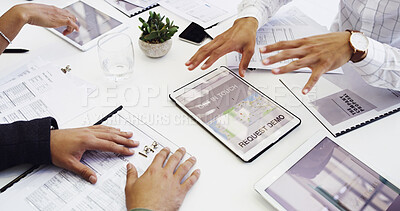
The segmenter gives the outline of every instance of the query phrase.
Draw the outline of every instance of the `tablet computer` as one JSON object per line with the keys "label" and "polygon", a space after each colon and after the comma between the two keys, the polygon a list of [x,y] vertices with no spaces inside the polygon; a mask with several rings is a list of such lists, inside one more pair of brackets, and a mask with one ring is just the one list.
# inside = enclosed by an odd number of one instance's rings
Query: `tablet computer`
{"label": "tablet computer", "polygon": [[170,98],[182,109],[187,113],[241,159],[246,162],[250,162],[273,145],[288,133],[300,124],[300,119],[278,104],[226,67],[221,67],[212,71],[182,87],[170,94]]}
{"label": "tablet computer", "polygon": [[382,176],[356,158],[322,133],[318,133],[308,140],[271,171],[255,184],[255,189],[270,203],[279,210],[400,210],[400,190]]}
{"label": "tablet computer", "polygon": [[49,28],[49,30],[58,36],[70,43],[74,46],[83,51],[85,51],[93,47],[97,44],[98,39],[103,35],[108,33],[117,32],[121,31],[126,28],[125,24],[85,3],[86,2],[78,1],[69,5],[64,8],[73,14],[78,20],[79,32],[75,31],[65,37],[62,33],[66,28],[66,26],[61,27],[57,28]]}

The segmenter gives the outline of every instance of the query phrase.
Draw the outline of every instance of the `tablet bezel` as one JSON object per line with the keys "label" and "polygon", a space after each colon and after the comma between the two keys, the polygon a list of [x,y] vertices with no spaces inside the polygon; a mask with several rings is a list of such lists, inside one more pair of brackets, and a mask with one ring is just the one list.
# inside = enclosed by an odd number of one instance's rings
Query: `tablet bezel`
{"label": "tablet bezel", "polygon": [[[308,153],[326,137],[327,137],[334,143],[346,151],[351,155],[351,153],[349,152],[334,141],[333,137],[330,137],[327,133],[322,131],[318,131],[304,143],[286,158],[275,167],[271,171],[265,175],[254,185],[254,189],[266,200],[275,208],[279,210],[287,210],[269,194],[265,190],[269,187],[292,167],[301,159]],[[368,167],[374,171],[374,166],[368,165]],[[379,173],[377,173],[381,176],[385,176]],[[357,160],[362,163],[364,163],[360,160]]]}
{"label": "tablet bezel", "polygon": [[292,153],[284,160],[275,167],[267,174],[262,177],[254,186],[254,189],[266,200],[274,207],[279,210],[287,210],[271,196],[265,190],[284,174],[295,164],[302,158],[321,141],[327,135],[320,131],[319,131],[304,143]]}
{"label": "tablet bezel", "polygon": [[[297,127],[302,122],[299,118],[263,93],[255,87],[243,79],[227,67],[222,66],[219,68],[215,69],[178,89],[169,95],[171,100],[175,102],[178,106],[178,107],[184,111],[199,124],[203,127],[243,161],[246,162],[250,162],[252,161],[280,140],[287,134]],[[219,134],[217,133],[205,123],[185,106],[179,101],[176,98],[185,92],[188,88],[191,89],[197,86],[202,83],[202,79],[207,80],[221,73],[223,71],[228,71],[235,77],[241,81],[263,97],[268,100],[281,109],[293,117],[293,119],[287,123],[282,127],[269,136],[264,139],[251,149],[244,153],[234,148],[233,145],[228,144],[224,138]]]}
{"label": "tablet bezel", "polygon": [[111,18],[121,23],[121,24],[114,28],[108,31],[89,41],[85,44],[81,45],[75,42],[75,41],[64,35],[55,29],[53,28],[47,28],[49,31],[71,44],[75,47],[82,51],[86,51],[92,48],[97,45],[98,40],[102,37],[107,34],[113,33],[120,32],[127,28],[127,25],[113,16],[105,13],[100,10],[93,5],[83,0],[79,0],[68,4],[61,8],[65,8],[76,3],[81,2],[88,5],[93,8],[97,11],[105,14]]}

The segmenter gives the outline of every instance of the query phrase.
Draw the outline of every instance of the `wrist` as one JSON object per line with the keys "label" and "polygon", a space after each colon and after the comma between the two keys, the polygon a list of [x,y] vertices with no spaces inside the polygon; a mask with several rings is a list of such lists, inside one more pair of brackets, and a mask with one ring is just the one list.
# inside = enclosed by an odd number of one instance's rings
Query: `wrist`
{"label": "wrist", "polygon": [[367,56],[368,50],[369,41],[368,39],[362,32],[353,30],[347,30],[345,31],[350,33],[349,41],[349,45],[352,50],[352,53],[350,59],[353,63],[356,63],[361,61]]}
{"label": "wrist", "polygon": [[252,17],[243,17],[245,18],[240,18],[236,20],[235,19],[234,25],[243,26],[243,25],[252,29],[254,29],[254,31],[257,31],[258,25],[258,20],[256,18]]}

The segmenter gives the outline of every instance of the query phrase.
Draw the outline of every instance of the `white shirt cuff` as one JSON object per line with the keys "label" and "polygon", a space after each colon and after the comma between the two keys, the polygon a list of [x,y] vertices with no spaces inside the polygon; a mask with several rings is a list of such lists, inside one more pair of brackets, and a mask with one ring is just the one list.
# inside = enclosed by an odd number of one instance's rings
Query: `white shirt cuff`
{"label": "white shirt cuff", "polygon": [[353,66],[357,67],[356,69],[359,71],[361,76],[364,76],[373,74],[380,69],[385,62],[385,51],[384,46],[380,43],[370,38],[368,38],[369,42],[368,52],[366,57],[361,61],[356,63],[352,63]]}
{"label": "white shirt cuff", "polygon": [[264,25],[263,20],[263,15],[262,13],[257,7],[253,6],[249,6],[245,8],[238,13],[237,19],[248,17],[253,17],[257,19],[258,23],[258,27],[257,29],[261,28]]}

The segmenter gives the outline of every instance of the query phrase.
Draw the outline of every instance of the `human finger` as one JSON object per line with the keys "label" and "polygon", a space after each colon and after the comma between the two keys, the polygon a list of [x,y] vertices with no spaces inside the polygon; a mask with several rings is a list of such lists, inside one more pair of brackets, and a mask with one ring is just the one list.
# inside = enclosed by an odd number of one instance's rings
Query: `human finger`
{"label": "human finger", "polygon": [[80,162],[76,160],[76,161],[71,162],[71,166],[64,167],[67,169],[75,173],[91,183],[94,184],[97,182],[97,177],[94,171],[85,165]]}
{"label": "human finger", "polygon": [[190,158],[186,160],[183,164],[180,165],[175,173],[175,175],[179,180],[183,180],[182,179],[189,171],[195,164],[196,162],[196,158],[194,157],[190,157]]}
{"label": "human finger", "polygon": [[194,69],[203,61],[208,57],[212,54],[211,53],[221,45],[218,41],[219,40],[214,40],[201,47],[185,64],[187,67],[188,65],[188,70],[192,70]]}
{"label": "human finger", "polygon": [[165,169],[169,170],[173,172],[176,168],[182,159],[186,152],[186,149],[184,147],[180,147],[173,155],[171,155],[167,162],[165,166]]}
{"label": "human finger", "polygon": [[76,24],[77,20],[76,17],[72,15],[71,18],[69,15],[68,20],[68,21],[66,25],[69,27],[71,27],[72,31],[75,30],[75,31],[79,31],[79,27],[77,23]]}
{"label": "human finger", "polygon": [[185,193],[189,191],[192,187],[198,180],[200,176],[200,169],[196,169],[182,184],[183,190],[184,188]]}
{"label": "human finger", "polygon": [[134,154],[134,150],[132,148],[128,148],[111,141],[106,140],[97,138],[97,139],[89,141],[88,142],[88,150],[98,150],[106,152],[111,152],[120,154],[125,155],[132,155]]}
{"label": "human finger", "polygon": [[99,130],[107,132],[118,131],[120,131],[120,129],[118,128],[111,127],[103,125],[92,125],[94,126],[90,126],[89,128],[95,130]]}
{"label": "human finger", "polygon": [[154,158],[152,162],[151,166],[162,167],[170,152],[170,149],[167,147],[164,148],[158,153],[157,154]]}
{"label": "human finger", "polygon": [[73,32],[73,30],[70,26],[66,26],[68,27],[63,31],[63,35],[65,36]]}
{"label": "human finger", "polygon": [[308,81],[304,87],[302,91],[302,92],[304,95],[308,93],[315,85],[324,72],[322,67],[317,67],[312,69],[312,73]]}
{"label": "human finger", "polygon": [[260,52],[263,53],[268,53],[280,50],[290,49],[292,48],[296,48],[300,46],[303,42],[302,38],[297,40],[285,41],[280,41],[270,45],[268,45],[260,49]]}
{"label": "human finger", "polygon": [[297,58],[301,58],[307,55],[307,53],[304,49],[298,48],[294,48],[296,49],[292,49],[284,50],[278,53],[263,60],[262,62],[264,65],[268,65],[283,61],[290,59]]}
{"label": "human finger", "polygon": [[118,144],[123,145],[129,147],[136,147],[140,144],[139,143],[138,141],[129,139],[124,137],[119,134],[113,133],[95,132],[94,131],[94,135],[98,138],[114,142]]}
{"label": "human finger", "polygon": [[125,190],[126,192],[127,188],[128,188],[134,184],[138,178],[138,175],[137,170],[133,164],[129,163],[127,165],[127,176]]}
{"label": "human finger", "polygon": [[212,51],[207,60],[200,68],[204,70],[210,67],[216,61],[221,57],[227,53],[231,52],[232,50],[230,46],[231,45],[222,45]]}
{"label": "human finger", "polygon": [[91,126],[90,128],[97,131],[102,132],[117,134],[117,135],[122,136],[126,138],[128,138],[132,137],[133,133],[132,132],[128,132],[122,131],[118,128],[110,127],[102,125],[98,125],[94,126]]}
{"label": "human finger", "polygon": [[242,77],[244,77],[245,70],[247,69],[252,57],[254,53],[254,48],[246,48],[242,54],[242,58],[239,65],[239,75]]}
{"label": "human finger", "polygon": [[275,74],[282,74],[294,71],[300,69],[300,68],[309,67],[314,64],[317,61],[315,57],[308,56],[310,57],[306,57],[299,59],[295,60],[289,63],[289,64],[278,68],[272,69],[272,73]]}

